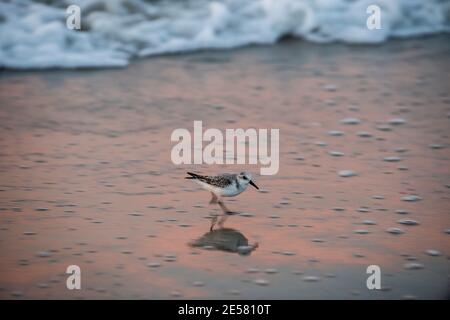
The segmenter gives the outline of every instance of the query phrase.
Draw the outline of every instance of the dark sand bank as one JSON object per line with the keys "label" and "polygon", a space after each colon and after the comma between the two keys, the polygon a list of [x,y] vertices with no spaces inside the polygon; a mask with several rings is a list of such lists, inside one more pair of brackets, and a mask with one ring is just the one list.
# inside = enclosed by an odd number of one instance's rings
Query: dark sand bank
{"label": "dark sand bank", "polygon": [[[450,36],[442,36],[392,42],[379,46],[316,45],[292,40],[273,46],[163,56],[137,61],[125,69],[84,71],[4,72],[0,73],[0,298],[336,298],[449,298],[450,243]],[[280,128],[280,172],[274,176],[259,176],[259,166],[174,166],[170,159],[172,131],[177,128],[192,130],[194,120],[202,120],[205,128]],[[199,249],[188,244],[209,232],[209,215],[220,210],[207,204],[210,196],[184,177],[186,169],[210,173],[244,170],[253,171],[255,181],[266,193],[251,189],[226,204],[246,215],[230,217],[226,223],[236,237],[260,244],[248,257],[227,251]],[[366,287],[366,267],[373,264],[381,266],[383,291],[369,291]],[[82,269],[82,290],[67,291],[65,269],[73,263]],[[347,178],[338,176],[339,170],[353,170],[359,175]],[[404,219],[417,221],[417,226],[398,223]],[[390,228],[400,228],[402,235],[385,232]],[[347,118],[358,118],[358,124],[345,124]],[[338,137],[330,130],[344,133]]]}

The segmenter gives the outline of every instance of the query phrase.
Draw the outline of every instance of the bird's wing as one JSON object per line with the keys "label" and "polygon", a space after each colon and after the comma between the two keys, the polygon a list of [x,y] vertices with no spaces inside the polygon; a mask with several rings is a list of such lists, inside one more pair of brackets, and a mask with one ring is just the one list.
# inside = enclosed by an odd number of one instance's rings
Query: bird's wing
{"label": "bird's wing", "polygon": [[224,174],[222,175],[221,175],[209,177],[209,182],[206,183],[222,188],[226,187],[233,183],[235,176],[236,175],[230,174]]}
{"label": "bird's wing", "polygon": [[235,175],[231,174],[226,174],[215,176],[205,176],[196,174],[191,172],[187,172],[187,174],[191,176],[186,178],[189,179],[195,179],[206,183],[213,186],[220,187],[225,187],[231,184]]}

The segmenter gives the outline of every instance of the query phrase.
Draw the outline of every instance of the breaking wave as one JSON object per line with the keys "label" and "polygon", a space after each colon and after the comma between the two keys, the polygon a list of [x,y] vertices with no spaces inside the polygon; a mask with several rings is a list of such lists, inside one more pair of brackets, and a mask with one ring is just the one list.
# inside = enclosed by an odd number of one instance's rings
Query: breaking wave
{"label": "breaking wave", "polygon": [[[7,2],[0,0],[0,67],[19,69],[119,67],[126,66],[132,58],[168,53],[190,51],[208,48],[230,48],[253,44],[272,44],[286,35],[322,43],[338,41],[348,43],[381,43],[392,37],[409,37],[450,31],[450,1],[446,0],[227,0],[219,1],[197,0],[174,1],[164,0],[155,1],[133,0],[15,0]],[[67,7],[74,4],[81,8],[81,31],[71,30],[66,27]],[[369,30],[365,24],[369,15],[365,10],[373,3],[381,8],[381,30]]]}

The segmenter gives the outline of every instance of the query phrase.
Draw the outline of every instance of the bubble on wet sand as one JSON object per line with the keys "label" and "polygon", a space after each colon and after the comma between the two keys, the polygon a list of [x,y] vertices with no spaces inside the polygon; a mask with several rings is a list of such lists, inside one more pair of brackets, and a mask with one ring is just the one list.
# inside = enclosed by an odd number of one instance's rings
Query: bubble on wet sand
{"label": "bubble on wet sand", "polygon": [[402,125],[406,123],[407,121],[405,119],[401,118],[392,118],[388,120],[388,123],[392,125]]}
{"label": "bubble on wet sand", "polygon": [[24,233],[23,231],[23,235],[32,236],[32,235],[36,235],[36,232],[29,231],[25,231]]}
{"label": "bubble on wet sand", "polygon": [[35,211],[39,211],[42,212],[50,210],[47,208],[42,207],[38,208],[35,208]]}
{"label": "bubble on wet sand", "polygon": [[260,272],[260,270],[256,268],[255,268],[252,267],[248,268],[244,271],[247,273],[256,273]]}
{"label": "bubble on wet sand", "polygon": [[400,147],[396,148],[395,147],[394,151],[399,153],[403,153],[409,151],[408,149]]}
{"label": "bubble on wet sand", "polygon": [[366,225],[376,225],[376,222],[371,220],[363,220],[362,223]]}
{"label": "bubble on wet sand", "polygon": [[368,138],[372,137],[372,134],[366,131],[359,131],[355,134],[359,137],[364,138]]}
{"label": "bubble on wet sand", "polygon": [[405,215],[410,213],[410,212],[404,209],[398,209],[394,211],[396,212],[394,213]]}
{"label": "bubble on wet sand", "polygon": [[24,294],[20,291],[15,291],[11,292],[11,295],[14,297],[22,297],[23,295]]}
{"label": "bubble on wet sand", "polygon": [[260,278],[253,280],[253,284],[254,283],[260,286],[266,286],[270,284],[270,282],[268,280]]}
{"label": "bubble on wet sand", "polygon": [[274,274],[278,273],[278,270],[275,268],[268,268],[264,270],[265,273],[270,274]]}
{"label": "bubble on wet sand", "polygon": [[416,262],[409,262],[405,264],[404,263],[404,268],[408,270],[416,270],[423,269],[424,267],[424,265],[420,263]]}
{"label": "bubble on wet sand", "polygon": [[329,151],[328,154],[335,157],[340,157],[344,155],[344,153],[337,151]]}
{"label": "bubble on wet sand", "polygon": [[161,266],[161,264],[157,262],[151,262],[147,263],[147,266],[151,268],[157,268]]}
{"label": "bubble on wet sand", "polygon": [[416,195],[408,195],[401,198],[403,199],[401,200],[409,202],[414,202],[422,200],[422,198]]}
{"label": "bubble on wet sand", "polygon": [[360,291],[358,290],[352,290],[351,289],[350,294],[354,296],[359,296],[360,295]]}
{"label": "bubble on wet sand", "polygon": [[234,295],[240,295],[241,293],[241,291],[237,289],[231,289],[227,291],[227,294]]}
{"label": "bubble on wet sand", "polygon": [[324,89],[324,90],[333,92],[337,90],[337,85],[335,84],[326,84],[321,87]]}
{"label": "bubble on wet sand", "polygon": [[410,226],[418,225],[419,223],[418,221],[410,219],[401,219],[397,221],[399,222],[397,223]]}
{"label": "bubble on wet sand", "polygon": [[29,261],[26,259],[20,259],[18,264],[22,266],[27,266],[29,265]]}
{"label": "bubble on wet sand", "polygon": [[317,282],[321,280],[321,278],[317,276],[303,276],[302,279],[303,281],[308,282]]}
{"label": "bubble on wet sand", "polygon": [[356,125],[361,123],[361,121],[357,118],[343,118],[345,119],[341,119],[340,122],[341,124],[350,125]]}
{"label": "bubble on wet sand", "polygon": [[39,251],[37,254],[38,257],[44,257],[42,258],[49,257],[52,255],[49,251],[48,251]]}
{"label": "bubble on wet sand", "polygon": [[138,212],[133,212],[128,214],[131,216],[137,216],[135,217],[143,216],[143,214]]}
{"label": "bubble on wet sand", "polygon": [[436,149],[436,150],[445,148],[445,145],[441,144],[431,144],[428,146],[432,149]]}
{"label": "bubble on wet sand", "polygon": [[177,290],[173,291],[170,293],[170,296],[175,297],[181,297],[182,295],[183,294],[179,291],[175,291]]}
{"label": "bubble on wet sand", "polygon": [[438,257],[436,256],[440,256],[442,255],[440,251],[432,249],[429,249],[425,251],[425,253],[431,256]]}
{"label": "bubble on wet sand", "polygon": [[385,125],[380,125],[376,126],[376,129],[382,131],[390,131],[393,129],[389,126]]}
{"label": "bubble on wet sand", "polygon": [[332,130],[331,130],[326,133],[330,136],[334,136],[336,137],[340,136],[342,136],[345,134],[342,131]]}
{"label": "bubble on wet sand", "polygon": [[177,257],[176,254],[165,254],[164,257],[164,261],[168,262],[172,262],[176,261]]}
{"label": "bubble on wet sand", "polygon": [[386,229],[386,233],[387,232],[391,234],[398,235],[405,233],[404,232],[402,229],[394,227],[389,227],[391,228]]}
{"label": "bubble on wet sand", "polygon": [[254,214],[246,212],[243,212],[239,214],[239,216],[246,217],[253,217],[254,215]]}
{"label": "bubble on wet sand", "polygon": [[417,296],[416,296],[412,294],[406,294],[401,297],[404,300],[416,300],[418,299]]}
{"label": "bubble on wet sand", "polygon": [[348,110],[352,111],[357,112],[361,109],[360,108],[358,105],[350,105],[348,108]]}
{"label": "bubble on wet sand", "polygon": [[315,238],[310,241],[317,243],[321,243],[325,242],[325,240],[320,238]]}
{"label": "bubble on wet sand", "polygon": [[349,170],[340,170],[338,173],[339,176],[344,177],[353,177],[358,175],[355,171]]}
{"label": "bubble on wet sand", "polygon": [[204,282],[200,281],[195,281],[191,284],[195,287],[202,287],[206,284]]}
{"label": "bubble on wet sand", "polygon": [[354,232],[352,233],[359,234],[368,234],[371,232],[365,229],[357,229],[352,231]]}
{"label": "bubble on wet sand", "polygon": [[395,156],[390,156],[383,158],[384,161],[389,162],[398,162],[402,160],[402,158]]}

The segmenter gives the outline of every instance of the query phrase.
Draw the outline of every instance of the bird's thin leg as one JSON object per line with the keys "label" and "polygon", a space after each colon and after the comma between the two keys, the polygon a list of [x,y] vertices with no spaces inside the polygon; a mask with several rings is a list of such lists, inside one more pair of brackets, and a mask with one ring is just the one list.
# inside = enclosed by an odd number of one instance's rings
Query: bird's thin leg
{"label": "bird's thin leg", "polygon": [[211,204],[215,204],[218,203],[218,199],[217,195],[212,192],[211,193],[212,197],[209,203]]}
{"label": "bird's thin leg", "polygon": [[219,200],[218,203],[222,210],[224,214],[229,215],[235,214],[237,212],[234,212],[228,209],[225,205],[222,200]]}
{"label": "bird's thin leg", "polygon": [[222,215],[220,220],[219,220],[218,224],[220,228],[223,228],[223,225],[228,217],[229,216],[225,214],[223,215]]}
{"label": "bird's thin leg", "polygon": [[216,214],[212,219],[210,229],[210,231],[213,231],[213,228],[217,221],[218,217]]}
{"label": "bird's thin leg", "polygon": [[218,200],[218,203],[222,210],[224,214],[228,214],[230,211],[225,205],[221,199],[219,202]]}

